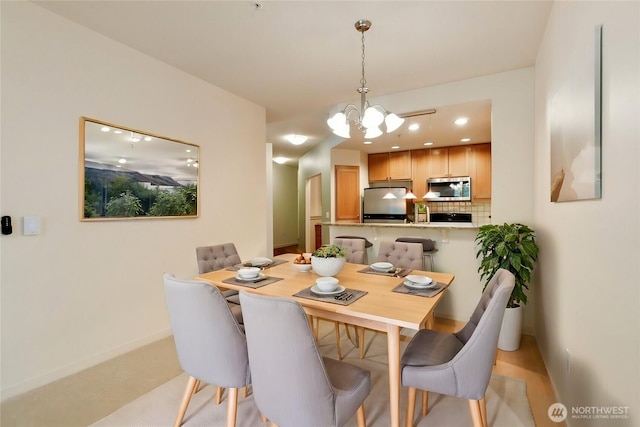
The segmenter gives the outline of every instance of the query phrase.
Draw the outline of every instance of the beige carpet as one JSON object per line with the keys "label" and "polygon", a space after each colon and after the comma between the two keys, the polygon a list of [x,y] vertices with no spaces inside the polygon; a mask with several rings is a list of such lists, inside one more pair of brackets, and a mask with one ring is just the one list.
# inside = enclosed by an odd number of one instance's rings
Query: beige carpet
{"label": "beige carpet", "polygon": [[[186,374],[182,374],[148,393],[92,425],[96,427],[159,426],[172,426],[187,379]],[[388,382],[386,344],[386,336],[382,334],[374,334],[370,332],[367,336],[367,353],[365,359],[359,359],[359,353],[348,340],[344,339],[342,345],[346,361],[370,370],[372,375],[372,391],[365,403],[367,425],[371,427],[387,427],[389,423]],[[526,395],[526,385],[523,381],[493,374],[486,396],[489,426],[500,427],[531,427],[535,426]],[[420,399],[418,399],[416,411],[416,426],[471,426],[471,419],[467,401],[430,393],[430,413],[425,417],[420,416]],[[218,406],[213,403],[215,387],[209,385],[204,387],[192,397],[183,426],[224,426],[226,418],[226,392],[224,401]],[[238,407],[237,426],[264,426],[260,419],[260,414],[250,393],[246,399],[240,398]],[[333,333],[327,332],[320,338],[320,348],[323,353],[331,357],[336,357],[335,340]],[[404,423],[406,407],[406,388],[401,388],[401,422]],[[356,426],[356,421],[354,416],[346,426]]]}

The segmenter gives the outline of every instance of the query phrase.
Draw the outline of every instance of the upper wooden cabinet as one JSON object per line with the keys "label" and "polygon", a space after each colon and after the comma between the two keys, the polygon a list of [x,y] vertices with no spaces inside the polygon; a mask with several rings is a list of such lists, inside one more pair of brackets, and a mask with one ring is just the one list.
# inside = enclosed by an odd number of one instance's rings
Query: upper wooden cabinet
{"label": "upper wooden cabinet", "polygon": [[429,149],[429,177],[435,178],[440,177],[470,176],[471,172],[471,155],[472,151],[471,146],[456,146],[452,147]]}
{"label": "upper wooden cabinet", "polygon": [[411,180],[411,173],[412,169],[411,160],[411,151],[399,151],[401,152],[381,153],[369,154],[368,159],[369,182],[395,180]]}
{"label": "upper wooden cabinet", "polygon": [[472,146],[472,162],[471,175],[472,181],[471,185],[472,189],[472,201],[487,201],[491,199],[492,178],[491,155],[491,143],[485,143],[483,144],[477,144]]}
{"label": "upper wooden cabinet", "polygon": [[353,222],[360,222],[360,210],[361,204],[359,179],[360,171],[359,166],[351,166],[335,165],[335,172],[336,191],[335,196],[335,209],[336,221]]}
{"label": "upper wooden cabinet", "polygon": [[413,192],[419,200],[423,198],[427,191],[426,181],[428,177],[429,165],[429,150],[425,149],[421,149],[419,150],[411,150],[412,175],[413,189],[412,187]]}

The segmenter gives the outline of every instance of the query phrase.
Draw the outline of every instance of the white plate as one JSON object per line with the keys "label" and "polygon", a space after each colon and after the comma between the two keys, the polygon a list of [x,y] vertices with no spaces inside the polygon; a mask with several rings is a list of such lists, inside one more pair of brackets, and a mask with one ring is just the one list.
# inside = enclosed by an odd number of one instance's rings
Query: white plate
{"label": "white plate", "polygon": [[323,291],[318,288],[317,285],[313,285],[310,289],[312,293],[319,295],[336,295],[344,292],[345,291],[345,287],[341,285],[338,285],[338,286],[335,290],[331,291]]}
{"label": "white plate", "polygon": [[418,285],[408,280],[406,280],[403,282],[406,287],[414,289],[429,289],[433,288],[437,286],[437,282],[433,282],[427,285]]}
{"label": "white plate", "polygon": [[251,259],[250,262],[252,266],[260,267],[273,262],[271,259],[263,257],[256,257],[258,258]]}
{"label": "white plate", "polygon": [[425,286],[429,285],[432,281],[432,279],[426,276],[414,275],[410,275],[406,276],[406,279],[410,281],[415,285],[420,285]]}
{"label": "white plate", "polygon": [[262,273],[259,273],[258,276],[251,278],[244,278],[239,275],[236,275],[235,278],[236,280],[246,282],[250,282],[255,281],[259,279],[262,279],[266,277],[266,275]]}
{"label": "white plate", "polygon": [[371,268],[375,270],[376,271],[383,272],[387,272],[391,271],[394,267],[393,264],[385,262],[379,262],[371,264]]}

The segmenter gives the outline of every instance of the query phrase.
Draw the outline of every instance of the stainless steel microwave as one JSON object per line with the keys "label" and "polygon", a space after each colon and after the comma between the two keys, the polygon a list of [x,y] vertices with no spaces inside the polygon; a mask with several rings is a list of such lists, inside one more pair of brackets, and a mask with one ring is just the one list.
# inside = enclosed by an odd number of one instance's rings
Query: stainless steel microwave
{"label": "stainless steel microwave", "polygon": [[424,198],[428,201],[471,201],[471,178],[467,176],[468,177],[457,177],[435,178],[431,178],[427,180],[427,193]]}

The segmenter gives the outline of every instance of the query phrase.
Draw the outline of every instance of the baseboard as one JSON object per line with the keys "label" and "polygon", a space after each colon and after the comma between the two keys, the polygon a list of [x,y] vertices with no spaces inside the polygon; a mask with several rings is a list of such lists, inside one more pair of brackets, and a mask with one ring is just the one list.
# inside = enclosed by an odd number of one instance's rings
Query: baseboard
{"label": "baseboard", "polygon": [[148,344],[170,336],[173,331],[169,328],[165,329],[94,355],[83,360],[78,361],[63,367],[29,379],[20,383],[5,388],[0,391],[1,403],[11,398],[30,391],[99,364]]}

